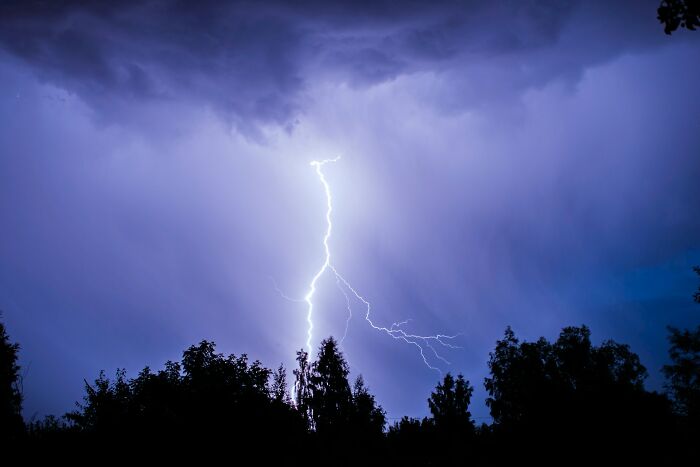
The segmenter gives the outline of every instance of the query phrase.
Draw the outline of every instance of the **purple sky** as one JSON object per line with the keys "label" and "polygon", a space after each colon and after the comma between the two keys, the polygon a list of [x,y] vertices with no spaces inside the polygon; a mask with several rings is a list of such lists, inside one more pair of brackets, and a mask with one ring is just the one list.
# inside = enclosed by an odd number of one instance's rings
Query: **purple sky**
{"label": "purple sky", "polygon": [[[339,162],[323,167],[334,194],[332,250],[335,267],[372,303],[375,323],[387,325],[410,317],[407,332],[459,334],[459,349],[442,352],[452,365],[436,362],[445,371],[462,372],[476,387],[473,415],[487,417],[482,384],[489,352],[508,324],[523,338],[555,337],[562,326],[589,324],[596,342],[610,338],[631,344],[649,370],[648,388],[661,389],[659,369],[666,359],[666,325],[696,326],[700,311],[691,298],[698,281],[690,267],[700,263],[700,34],[681,31],[667,37],[655,17],[658,1],[348,2],[195,2],[129,1],[93,6],[80,2],[4,2],[0,7],[0,308],[12,338],[21,343],[26,417],[69,411],[82,395],[83,379],[124,366],[132,375],[146,364],[156,368],[202,338],[213,339],[223,353],[247,353],[272,368],[282,362],[292,370],[295,352],[307,341],[305,304],[286,301],[276,291],[271,277],[288,296],[302,297],[323,259],[325,196],[309,161],[343,155]],[[427,398],[439,375],[424,365],[416,348],[371,329],[357,302],[343,347],[354,375],[361,372],[390,417],[425,415]],[[332,276],[322,277],[316,297],[314,345],[324,336],[344,334],[346,306]]]}

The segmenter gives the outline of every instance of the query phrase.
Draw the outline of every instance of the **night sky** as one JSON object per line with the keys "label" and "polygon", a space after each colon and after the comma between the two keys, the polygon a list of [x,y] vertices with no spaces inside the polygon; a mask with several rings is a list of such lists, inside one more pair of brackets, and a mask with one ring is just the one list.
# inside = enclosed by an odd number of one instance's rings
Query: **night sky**
{"label": "night sky", "polygon": [[[509,324],[522,339],[555,338],[562,326],[588,324],[595,344],[610,338],[631,345],[649,371],[648,389],[663,389],[659,368],[667,361],[666,325],[686,327],[700,323],[700,309],[691,300],[698,281],[691,267],[700,263],[700,34],[681,30],[668,37],[656,18],[657,1],[351,1],[337,2],[4,1],[0,6],[0,308],[12,339],[20,343],[26,418],[70,411],[83,395],[83,380],[124,367],[131,376],[146,365],[157,368],[203,338],[215,341],[220,352],[250,355],[272,368],[284,362],[291,376],[295,354],[307,341],[306,305],[281,297],[303,298],[324,257],[326,195],[310,161],[343,156],[323,169],[333,195],[333,232],[329,242],[334,266],[372,305],[372,321],[385,326],[410,318],[404,329],[414,334],[460,334],[452,342],[461,349],[439,349],[450,365],[427,352],[431,365],[463,375],[476,386],[472,412],[479,423],[488,417],[483,386],[488,354]],[[371,329],[357,300],[342,348],[355,375],[360,372],[390,417],[427,415],[426,399],[441,375],[425,365],[416,347]],[[313,347],[325,336],[343,337],[347,318],[346,302],[332,274],[320,277],[315,297]]]}

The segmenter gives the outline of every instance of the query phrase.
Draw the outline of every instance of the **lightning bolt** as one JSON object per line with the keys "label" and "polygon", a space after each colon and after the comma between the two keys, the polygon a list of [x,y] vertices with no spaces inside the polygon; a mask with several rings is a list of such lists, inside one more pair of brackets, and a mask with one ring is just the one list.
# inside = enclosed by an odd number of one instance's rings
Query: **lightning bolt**
{"label": "lightning bolt", "polygon": [[331,250],[329,244],[333,228],[332,219],[333,206],[331,189],[323,171],[324,165],[340,161],[340,156],[333,159],[315,160],[310,163],[314,169],[324,189],[326,200],[326,228],[322,243],[324,254],[322,264],[310,281],[308,291],[302,300],[290,299],[275,285],[275,289],[286,299],[293,301],[304,301],[307,306],[307,333],[306,346],[308,350],[312,351],[314,304],[313,299],[317,289],[317,283],[322,276],[330,271],[335,277],[337,286],[343,294],[346,300],[348,315],[346,322],[345,331],[341,343],[346,338],[350,321],[353,315],[352,310],[352,298],[364,305],[365,309],[365,320],[372,328],[383,333],[396,340],[400,340],[417,348],[426,366],[431,369],[441,373],[439,368],[431,364],[426,353],[432,354],[435,359],[449,365],[449,361],[439,354],[435,347],[439,346],[444,348],[455,349],[462,348],[449,342],[461,334],[451,335],[440,334],[430,335],[418,335],[407,332],[401,327],[407,324],[411,320],[406,320],[394,323],[389,327],[375,324],[371,318],[371,304],[340,274],[331,261]]}
{"label": "lightning bolt", "polygon": [[316,291],[316,284],[319,279],[326,271],[330,267],[330,250],[328,242],[332,232],[332,222],[331,218],[332,210],[332,199],[330,187],[323,173],[322,168],[324,164],[335,162],[339,160],[340,156],[333,159],[328,159],[320,161],[313,161],[309,164],[314,167],[324,189],[327,203],[326,218],[326,231],[323,239],[324,253],[325,251],[324,261],[321,267],[313,277],[309,286],[309,290],[304,299],[307,304],[307,321],[308,325],[306,346],[310,354],[312,350],[311,345],[313,327],[313,303],[312,299]]}

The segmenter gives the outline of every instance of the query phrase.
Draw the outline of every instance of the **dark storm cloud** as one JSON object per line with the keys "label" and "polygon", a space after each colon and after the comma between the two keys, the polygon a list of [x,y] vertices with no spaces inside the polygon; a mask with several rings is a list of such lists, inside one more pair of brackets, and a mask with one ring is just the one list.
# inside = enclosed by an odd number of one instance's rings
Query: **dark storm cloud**
{"label": "dark storm cloud", "polygon": [[296,106],[295,97],[301,84],[296,67],[301,33],[292,22],[259,8],[238,13],[243,4],[224,7],[222,2],[197,3],[175,2],[132,2],[109,3],[63,2],[46,6],[42,3],[20,2],[4,6],[1,18],[2,42],[6,49],[34,67],[40,78],[76,92],[82,98],[108,112],[108,100],[115,98],[130,100],[149,98],[174,99],[186,92],[189,98],[200,99],[237,121],[244,119],[284,122]]}
{"label": "dark storm cloud", "polygon": [[[323,78],[363,87],[419,71],[442,72],[458,84],[449,98],[450,106],[471,106],[495,94],[513,95],[526,88],[563,76],[576,79],[587,65],[614,57],[626,50],[661,42],[666,38],[655,34],[654,2],[604,2],[512,1],[499,3],[468,1],[419,2],[393,1],[361,2],[221,2],[131,1],[125,2],[37,1],[5,2],[0,8],[0,45],[9,53],[30,65],[41,79],[72,91],[107,115],[119,113],[115,100],[194,99],[214,108],[244,131],[253,129],[257,123],[289,124],[304,108],[304,91],[310,81]],[[602,15],[604,22],[589,21]]]}

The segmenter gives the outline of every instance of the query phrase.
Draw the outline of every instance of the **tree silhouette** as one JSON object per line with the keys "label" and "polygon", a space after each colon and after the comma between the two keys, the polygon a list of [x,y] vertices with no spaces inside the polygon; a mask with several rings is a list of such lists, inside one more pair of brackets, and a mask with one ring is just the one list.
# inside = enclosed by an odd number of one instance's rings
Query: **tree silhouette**
{"label": "tree silhouette", "polygon": [[273,375],[272,374],[273,380],[271,390],[272,397],[276,402],[285,404],[290,405],[291,401],[287,386],[286,377],[286,371],[283,365],[281,363],[280,365]]}
{"label": "tree silhouette", "polygon": [[474,424],[469,409],[473,388],[460,373],[456,379],[448,372],[432,393],[428,401],[429,409],[432,415],[432,419],[423,424],[423,429],[431,440],[435,450],[443,462],[453,462],[458,460],[466,449],[472,451],[474,432]]}
{"label": "tree silhouette", "polygon": [[700,422],[700,325],[694,330],[680,330],[669,326],[669,340],[671,344],[669,354],[672,364],[663,366],[663,372],[668,380],[667,385],[679,413],[696,423]]}
{"label": "tree silhouette", "polygon": [[312,414],[315,428],[318,433],[325,434],[339,433],[347,430],[352,408],[352,395],[348,380],[349,368],[342,354],[339,350],[337,342],[332,336],[321,342],[317,359],[313,364],[310,378]]}
{"label": "tree silhouette", "polygon": [[296,360],[299,367],[293,371],[295,378],[294,388],[296,408],[305,421],[308,428],[313,428],[313,415],[311,409],[311,399],[312,395],[311,388],[311,367],[308,358],[308,353],[302,349],[297,352]]}
{"label": "tree silhouette", "polygon": [[[92,386],[85,380],[85,395],[83,404],[77,404],[79,410],[67,414],[67,418],[72,421],[83,430],[97,432],[112,436],[118,436],[128,429],[129,405],[132,393],[126,378],[124,369],[117,369],[114,381],[109,380],[102,370]],[[148,367],[141,374],[148,373]]]}
{"label": "tree silhouette", "polygon": [[[444,375],[426,401],[431,416],[421,419],[404,417],[385,432],[386,415],[359,375],[350,389],[349,367],[334,338],[322,340],[314,363],[303,350],[297,352],[298,368],[294,370],[294,404],[289,400],[284,365],[273,371],[243,356],[218,354],[214,342],[204,341],[185,350],[179,362],[168,361],[158,372],[146,367],[131,379],[122,368],[110,380],[103,371],[91,384],[86,381],[83,402],[62,421],[52,416],[29,424],[19,444],[30,443],[27,452],[84,452],[89,449],[126,455],[150,451],[161,464],[177,460],[184,454],[225,457],[233,462],[250,459],[273,464],[284,462],[306,466],[363,464],[426,465],[526,463],[640,463],[677,464],[697,457],[698,362],[700,331],[671,331],[671,364],[664,367],[679,415],[673,415],[667,397],[643,389],[646,370],[629,347],[609,340],[594,346],[587,326],[564,328],[554,342],[541,338],[534,342],[520,341],[509,327],[491,354],[485,386],[494,423],[476,428],[469,409],[474,389],[463,376]],[[16,360],[17,345],[10,343],[2,327],[3,341]]]}
{"label": "tree silhouette", "polygon": [[590,330],[585,326],[564,328],[556,342],[552,344],[542,337],[536,342],[519,342],[511,328],[507,328],[503,339],[497,342],[496,350],[490,354],[489,366],[492,376],[485,379],[485,386],[490,395],[487,402],[495,421],[500,424],[515,424],[541,418],[543,414],[550,412],[553,417],[562,409],[557,404],[584,402],[581,398],[614,388],[629,391],[641,391],[647,374],[637,355],[631,352],[628,347],[608,340],[598,347],[591,345]]}
{"label": "tree silhouette", "polygon": [[[491,376],[484,381],[490,397],[486,400],[495,423],[493,428],[524,450],[545,441],[555,450],[561,452],[587,446],[582,454],[591,460],[605,451],[618,460],[630,460],[635,456],[643,457],[641,452],[623,448],[629,442],[657,443],[664,438],[663,426],[668,423],[668,402],[663,396],[645,391],[642,384],[647,374],[637,355],[631,352],[628,346],[609,341],[595,347],[590,340],[590,330],[585,326],[564,328],[554,344],[541,337],[537,342],[519,342],[511,328],[507,328],[503,339],[497,342],[496,350],[490,354],[489,367]],[[655,452],[659,457],[664,453]]]}
{"label": "tree silhouette", "polygon": [[695,31],[700,25],[700,1],[696,0],[663,0],[657,10],[657,18],[663,24],[665,33],[670,35],[680,27]]}
{"label": "tree silhouette", "polygon": [[437,465],[444,463],[443,454],[444,439],[440,439],[437,435],[433,420],[426,417],[422,419],[408,417],[404,416],[397,422],[390,426],[387,435],[388,449],[397,465]]}
{"label": "tree silhouette", "polygon": [[[667,379],[666,387],[673,402],[675,411],[680,417],[677,430],[682,446],[690,446],[684,453],[688,458],[697,458],[700,454],[700,447],[697,447],[697,440],[700,435],[700,325],[694,330],[690,329],[682,330],[672,327],[667,327],[670,334],[668,338],[670,343],[669,352],[671,363],[663,366],[662,370]],[[700,303],[700,286],[693,296],[695,302]],[[694,266],[693,270],[700,276],[700,268]]]}
{"label": "tree silhouette", "polygon": [[378,438],[383,434],[386,418],[384,410],[376,403],[375,398],[369,391],[365,385],[363,377],[360,374],[356,379],[353,387],[352,396],[352,402],[351,423],[352,431],[364,438]]}
{"label": "tree silhouette", "polygon": [[429,408],[433,418],[436,428],[441,431],[453,433],[466,434],[471,434],[474,430],[474,423],[468,410],[473,392],[473,387],[464,378],[461,374],[455,380],[449,372],[445,376],[442,382],[438,384],[428,400]]}
{"label": "tree silhouette", "polygon": [[17,438],[23,430],[23,421],[21,417],[22,399],[22,395],[20,389],[21,382],[19,372],[20,368],[17,363],[19,348],[19,344],[11,342],[6,330],[4,323],[0,322],[0,439],[11,440]]}
{"label": "tree silhouette", "polygon": [[391,451],[403,464],[414,465],[464,463],[465,452],[469,452],[470,461],[476,464],[475,435],[474,423],[469,410],[473,388],[461,374],[455,379],[449,372],[438,384],[427,400],[432,417],[420,419],[404,417],[388,429],[387,440]]}
{"label": "tree silhouette", "polygon": [[[282,458],[285,451],[298,444],[306,434],[306,426],[301,416],[288,402],[284,369],[280,367],[275,374],[257,361],[250,362],[245,354],[239,356],[218,354],[213,342],[203,341],[184,351],[181,363],[167,362],[164,368],[156,373],[145,367],[134,379],[127,379],[125,370],[118,370],[114,379],[110,381],[102,371],[93,384],[85,383],[85,395],[77,410],[66,415],[77,433],[92,445],[108,449],[114,448],[145,449],[165,443],[176,443],[180,452],[193,452],[204,447],[210,452],[222,452],[224,446],[242,448],[267,442],[280,448],[268,454],[268,458]],[[37,424],[34,428],[37,433],[46,432],[53,425]]]}
{"label": "tree silhouette", "polygon": [[318,459],[343,453],[343,459],[348,463],[361,462],[364,457],[375,455],[380,451],[384,440],[385,412],[376,402],[375,398],[368,390],[361,375],[357,377],[352,391],[348,380],[349,368],[337,342],[332,336],[320,342],[316,360],[310,364],[307,353],[303,350],[297,352],[298,369],[294,370],[295,380],[295,401],[297,410],[307,421],[307,426],[311,431],[316,444],[315,449]]}
{"label": "tree silhouette", "polygon": [[685,457],[689,459],[697,459],[700,454],[700,446],[696,443],[700,435],[700,325],[694,330],[680,330],[672,327],[668,328],[670,333],[669,338],[670,343],[669,354],[672,363],[663,366],[662,370],[667,379],[666,387],[673,401],[676,412],[680,417],[676,428],[678,443],[674,448],[678,457]]}

